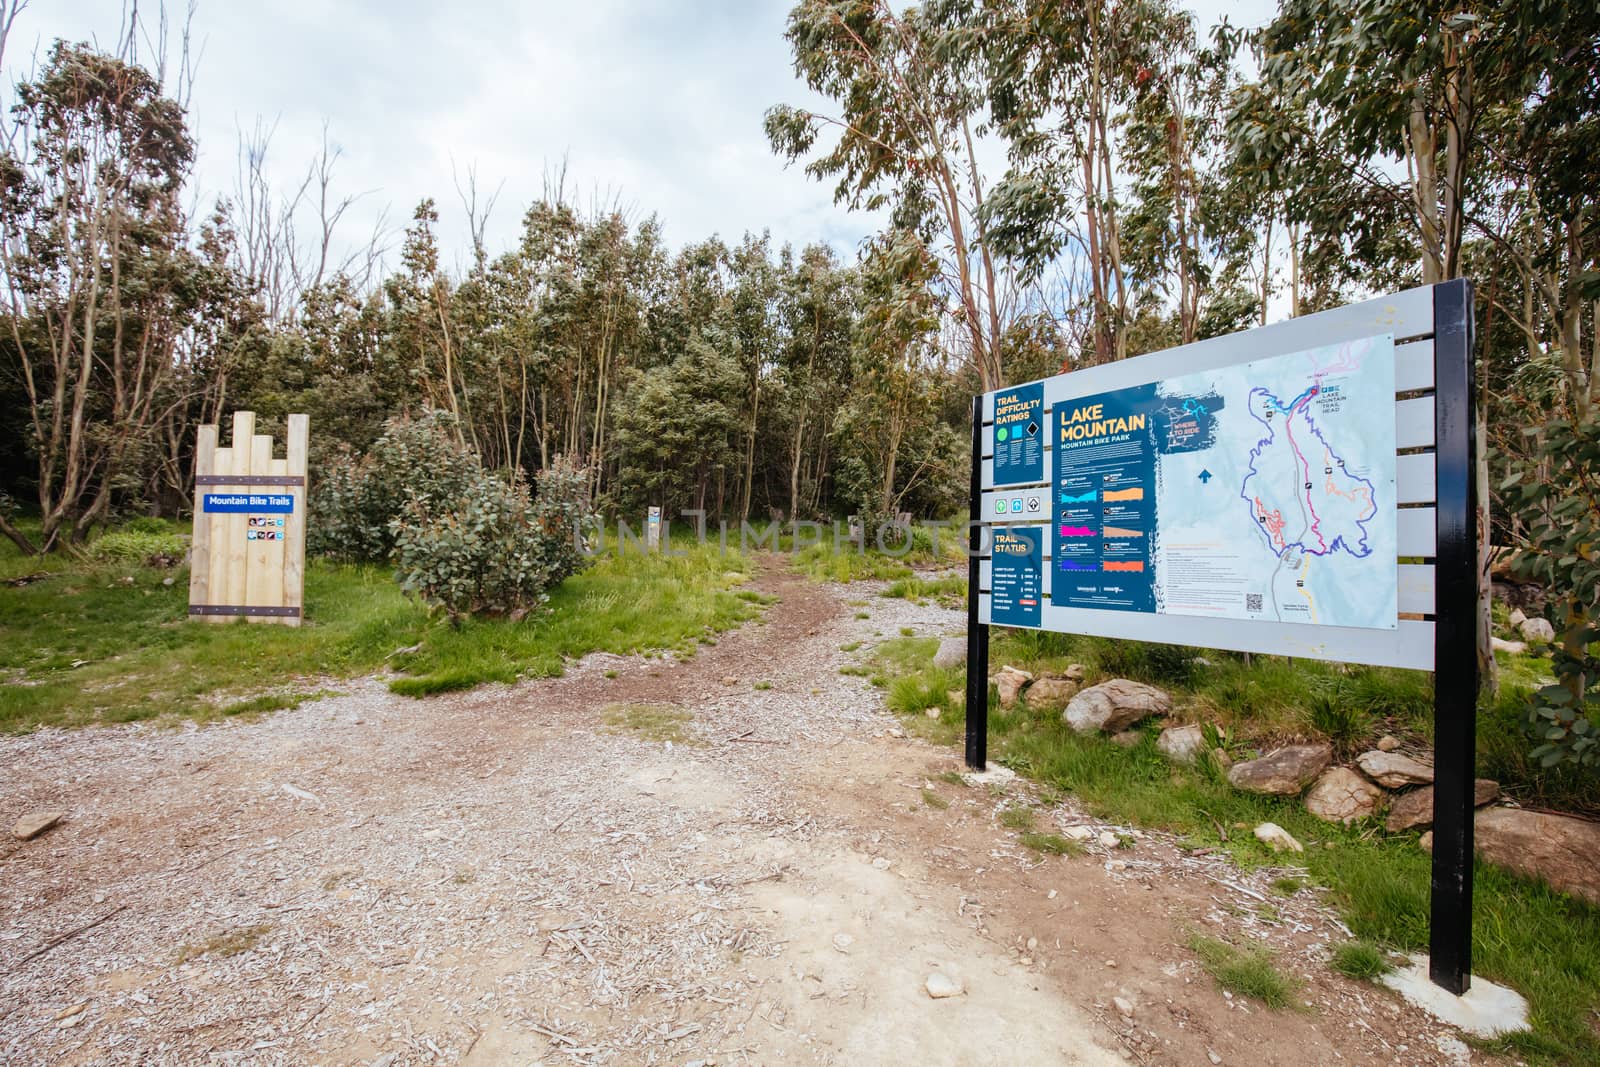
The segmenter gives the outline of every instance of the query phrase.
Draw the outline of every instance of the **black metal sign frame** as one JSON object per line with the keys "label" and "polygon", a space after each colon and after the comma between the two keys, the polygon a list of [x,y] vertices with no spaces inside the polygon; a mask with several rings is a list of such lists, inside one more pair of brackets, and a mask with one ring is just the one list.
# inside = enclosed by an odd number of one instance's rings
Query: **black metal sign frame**
{"label": "black metal sign frame", "polygon": [[[1477,531],[1475,390],[1473,356],[1475,324],[1473,286],[1464,278],[1431,286],[1433,304],[1435,513],[1436,521],[1434,641],[1435,780],[1430,915],[1430,979],[1456,996],[1465,993],[1470,985],[1476,708],[1480,686],[1477,647],[1478,544],[1485,531]],[[979,772],[986,766],[990,625],[980,621],[981,551],[987,529],[982,526],[984,403],[981,395],[973,403],[967,619],[966,763]]]}

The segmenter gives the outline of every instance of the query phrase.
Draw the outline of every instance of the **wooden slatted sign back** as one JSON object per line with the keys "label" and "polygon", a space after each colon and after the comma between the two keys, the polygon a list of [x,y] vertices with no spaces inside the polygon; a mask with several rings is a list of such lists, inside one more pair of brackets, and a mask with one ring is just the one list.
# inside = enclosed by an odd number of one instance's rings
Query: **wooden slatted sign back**
{"label": "wooden slatted sign back", "polygon": [[231,444],[219,446],[219,426],[209,423],[198,428],[195,470],[195,505],[189,614],[215,622],[235,617],[297,626],[302,622],[309,416],[289,414],[284,456],[277,458],[272,436],[255,433],[255,413],[242,411],[233,415]]}

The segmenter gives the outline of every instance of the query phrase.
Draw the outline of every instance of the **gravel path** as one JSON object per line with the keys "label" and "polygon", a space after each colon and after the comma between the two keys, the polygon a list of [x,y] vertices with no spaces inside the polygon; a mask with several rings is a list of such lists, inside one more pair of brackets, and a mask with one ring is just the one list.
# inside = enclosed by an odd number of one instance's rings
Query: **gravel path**
{"label": "gravel path", "polygon": [[[689,1064],[782,1063],[869,1064],[1453,1062],[1458,1050],[1382,992],[1330,976],[1321,960],[1339,925],[1307,892],[1266,912],[1250,909],[1270,879],[1135,833],[1133,850],[1098,845],[1103,827],[1063,806],[1049,813],[1059,827],[1086,826],[1089,856],[1039,858],[998,825],[996,812],[1029,796],[1021,783],[967,789],[937,778],[956,757],[903,737],[872,687],[838,668],[863,656],[840,648],[910,629],[927,636],[960,631],[959,613],[876,596],[876,585],[828,586],[797,579],[767,560],[756,586],[781,598],[766,617],[687,661],[590,656],[559,678],[418,701],[391,696],[380,681],[254,722],[180,728],[120,727],[0,738],[0,818],[55,807],[67,818],[38,840],[0,845],[0,1061],[10,1064]],[[1308,980],[1309,1011],[1269,1015],[1222,996],[1182,947],[1188,929],[1210,926],[1240,936],[1269,936]],[[608,720],[607,707],[643,701],[693,714],[676,743],[651,739]],[[964,990],[950,999],[928,996],[930,977]],[[867,599],[867,620],[846,601]]]}

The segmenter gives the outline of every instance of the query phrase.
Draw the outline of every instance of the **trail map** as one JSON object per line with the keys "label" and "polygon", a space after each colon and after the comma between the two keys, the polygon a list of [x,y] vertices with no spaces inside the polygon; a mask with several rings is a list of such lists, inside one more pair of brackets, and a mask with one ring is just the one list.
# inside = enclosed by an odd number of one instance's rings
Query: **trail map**
{"label": "trail map", "polygon": [[1052,412],[1052,602],[1060,606],[1371,628],[1397,626],[1393,335],[1380,335],[1058,403]]}

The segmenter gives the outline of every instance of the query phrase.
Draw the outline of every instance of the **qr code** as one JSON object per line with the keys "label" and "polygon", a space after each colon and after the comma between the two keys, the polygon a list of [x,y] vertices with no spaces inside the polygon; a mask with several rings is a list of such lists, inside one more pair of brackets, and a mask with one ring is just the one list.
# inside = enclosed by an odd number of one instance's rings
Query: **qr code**
{"label": "qr code", "polygon": [[1247,593],[1245,596],[1245,605],[1247,612],[1257,613],[1263,611],[1263,595],[1258,593]]}

